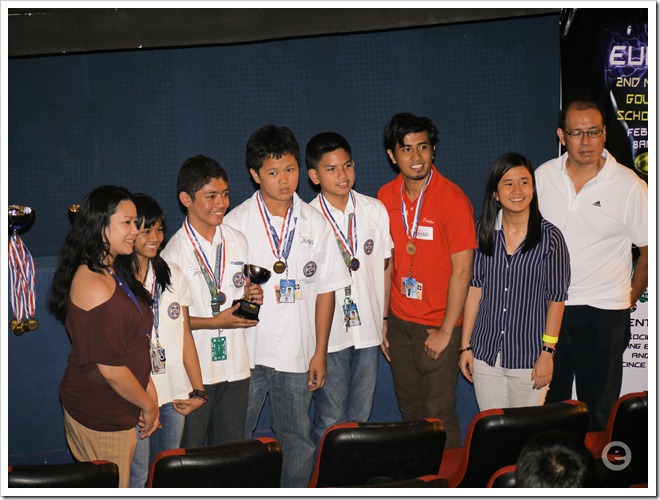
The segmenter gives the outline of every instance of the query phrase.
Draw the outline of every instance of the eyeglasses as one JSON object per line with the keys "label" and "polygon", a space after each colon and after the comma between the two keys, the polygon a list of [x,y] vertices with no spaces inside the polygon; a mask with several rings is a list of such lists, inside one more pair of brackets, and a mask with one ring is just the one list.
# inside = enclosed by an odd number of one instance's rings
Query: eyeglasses
{"label": "eyeglasses", "polygon": [[581,141],[584,135],[591,139],[595,139],[599,138],[603,136],[604,130],[602,129],[593,129],[586,131],[580,130],[576,130],[570,131],[564,130],[565,134],[573,141]]}

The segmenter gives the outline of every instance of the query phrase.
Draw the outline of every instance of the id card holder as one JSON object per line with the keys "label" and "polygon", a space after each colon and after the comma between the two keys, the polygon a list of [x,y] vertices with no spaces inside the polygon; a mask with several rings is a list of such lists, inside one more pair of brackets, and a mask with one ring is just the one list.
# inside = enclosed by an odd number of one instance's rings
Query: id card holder
{"label": "id card holder", "polygon": [[150,351],[151,363],[152,374],[162,374],[166,373],[166,361],[165,350],[161,345],[155,346],[152,344]]}
{"label": "id card holder", "polygon": [[227,340],[225,336],[220,336],[211,338],[211,347],[212,361],[223,361],[227,359]]}
{"label": "id card holder", "polygon": [[352,302],[349,296],[344,299],[344,304],[342,305],[343,317],[343,323],[346,331],[348,332],[350,325],[350,317],[349,313],[351,306]]}
{"label": "id card holder", "polygon": [[349,310],[349,325],[352,326],[357,326],[361,325],[361,323],[357,306],[358,305],[354,302],[353,301]]}
{"label": "id card holder", "polygon": [[280,303],[295,303],[296,284],[295,280],[287,279],[281,279],[279,289],[279,299]]}
{"label": "id card holder", "polygon": [[411,276],[406,277],[401,279],[401,293],[407,297],[411,299],[417,299],[417,280]]}

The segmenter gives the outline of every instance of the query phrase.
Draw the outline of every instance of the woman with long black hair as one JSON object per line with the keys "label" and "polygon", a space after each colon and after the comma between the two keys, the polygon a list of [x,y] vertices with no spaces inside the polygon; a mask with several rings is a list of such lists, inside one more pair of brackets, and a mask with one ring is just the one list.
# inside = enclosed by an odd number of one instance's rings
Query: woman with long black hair
{"label": "woman with long black hair", "polygon": [[120,487],[128,487],[130,464],[136,444],[135,426],[139,423],[141,436],[150,436],[160,427],[156,391],[150,376],[149,346],[152,323],[149,294],[131,273],[123,274],[115,267],[115,260],[119,255],[132,255],[138,230],[136,208],[127,189],[115,186],[100,186],[86,196],[63,246],[53,281],[49,308],[65,326],[73,344],[59,392],[63,407],[66,438],[74,457],[79,461],[108,460],[119,465]]}
{"label": "woman with long black hair", "polygon": [[492,167],[488,178],[481,217],[477,224],[478,248],[475,254],[472,277],[464,312],[459,364],[462,373],[474,386],[479,409],[542,405],[552,378],[553,360],[570,279],[569,255],[563,236],[557,228],[541,217],[538,206],[533,167],[528,159],[516,153],[507,153],[498,158]]}

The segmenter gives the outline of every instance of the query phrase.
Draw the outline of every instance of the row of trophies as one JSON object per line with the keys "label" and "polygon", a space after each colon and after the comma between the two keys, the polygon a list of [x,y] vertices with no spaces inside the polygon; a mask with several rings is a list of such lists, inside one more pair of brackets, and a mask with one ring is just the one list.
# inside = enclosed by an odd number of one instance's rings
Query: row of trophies
{"label": "row of trophies", "polygon": [[[36,311],[35,296],[36,271],[32,257],[20,235],[28,230],[33,224],[36,213],[34,209],[28,206],[20,205],[9,205],[8,212],[8,226],[10,234],[9,249],[9,263],[11,294],[11,304],[14,317],[8,325],[15,335],[20,336],[29,331],[37,330],[39,323],[35,316]],[[72,204],[69,208],[69,221],[74,223],[79,204]]]}

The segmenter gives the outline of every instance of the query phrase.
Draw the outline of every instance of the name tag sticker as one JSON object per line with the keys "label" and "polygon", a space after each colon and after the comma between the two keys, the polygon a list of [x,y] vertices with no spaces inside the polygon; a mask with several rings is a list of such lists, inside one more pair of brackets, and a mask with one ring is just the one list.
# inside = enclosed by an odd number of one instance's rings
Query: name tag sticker
{"label": "name tag sticker", "polygon": [[422,226],[420,225],[417,232],[416,239],[432,241],[433,239],[433,227],[429,226]]}

